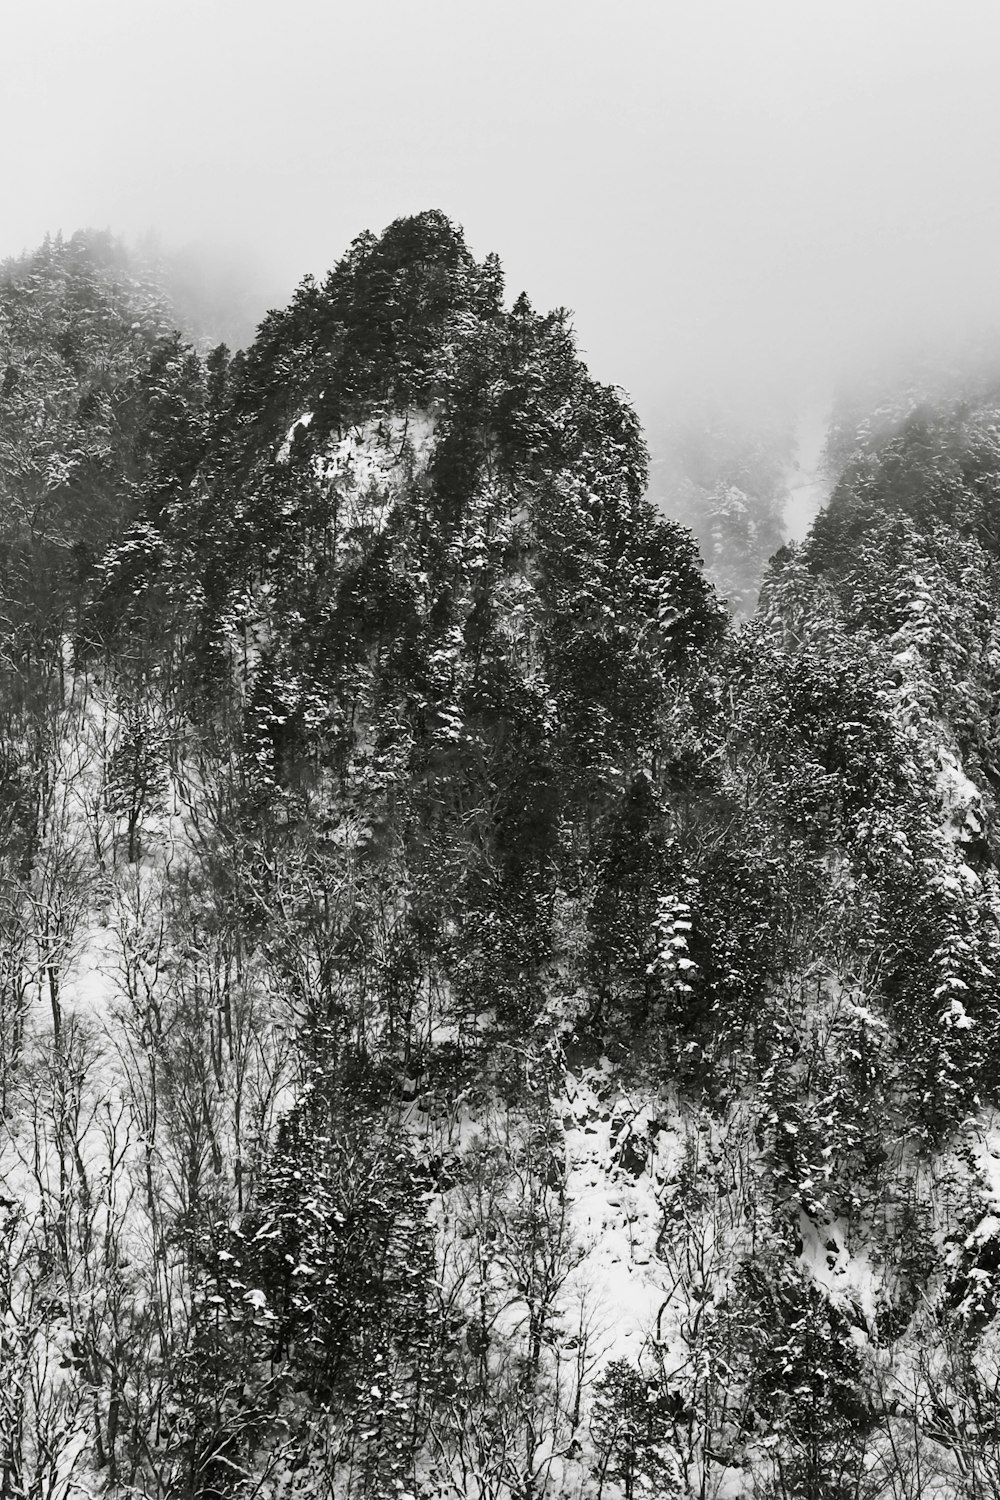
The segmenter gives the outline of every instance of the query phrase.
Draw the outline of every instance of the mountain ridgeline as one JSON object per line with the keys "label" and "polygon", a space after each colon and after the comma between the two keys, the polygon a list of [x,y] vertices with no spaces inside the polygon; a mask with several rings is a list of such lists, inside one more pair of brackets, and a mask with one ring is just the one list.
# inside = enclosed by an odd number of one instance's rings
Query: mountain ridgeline
{"label": "mountain ridgeline", "polygon": [[[166,299],[106,237],[80,234],[2,267],[0,296],[0,1500],[45,1495],[452,1497],[978,1497],[1000,1493],[1000,1132],[1000,896],[996,799],[1000,796],[1000,395],[907,411],[880,434],[836,431],[837,486],[805,542],[771,558],[755,616],[735,627],[704,576],[694,540],[648,500],[645,442],[623,393],[593,381],[576,353],[569,316],[506,300],[499,260],[475,261],[456,226],[432,211],[358,238],[322,283],[308,278],[243,353],[197,350],[171,329]],[[775,439],[742,483],[760,514],[757,549],[777,524],[763,501]],[[704,493],[747,507],[710,474]]]}

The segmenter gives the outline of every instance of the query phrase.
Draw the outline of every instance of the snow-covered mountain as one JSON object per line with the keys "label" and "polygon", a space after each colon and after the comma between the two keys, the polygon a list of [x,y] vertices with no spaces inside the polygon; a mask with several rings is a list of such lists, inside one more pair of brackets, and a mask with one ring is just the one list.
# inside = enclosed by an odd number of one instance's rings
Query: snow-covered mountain
{"label": "snow-covered mountain", "polygon": [[871,442],[838,437],[842,474],[808,538],[772,559],[757,615],[735,629],[702,574],[693,540],[649,504],[642,434],[621,393],[589,378],[565,316],[507,300],[497,259],[478,264],[445,216],[430,212],[358,239],[321,285],[307,280],[244,353],[200,355],[166,327],[162,301],[103,239],[80,235],[6,267],[0,289],[0,764],[0,1495],[551,1497],[990,1496],[1000,1485],[996,1277],[1000,1261],[1000,892],[997,879],[997,407],[989,400],[912,415]]}

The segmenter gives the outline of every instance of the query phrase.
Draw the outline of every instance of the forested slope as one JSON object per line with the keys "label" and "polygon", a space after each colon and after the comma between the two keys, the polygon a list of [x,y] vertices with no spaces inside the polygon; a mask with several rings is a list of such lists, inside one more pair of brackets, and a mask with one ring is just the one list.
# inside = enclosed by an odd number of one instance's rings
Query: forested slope
{"label": "forested slope", "polygon": [[359,238],[322,282],[306,281],[243,355],[199,355],[168,327],[164,305],[105,240],[80,235],[5,267],[0,284],[2,855],[0,962],[1,1495],[340,1496],[987,1496],[1000,1487],[1000,1417],[993,1281],[1000,1259],[998,1088],[997,579],[1000,408],[990,399],[916,414],[872,442],[844,438],[842,479],[804,545],[774,558],[755,619],[735,630],[702,574],[693,540],[647,501],[643,436],[622,394],[592,380],[576,353],[569,317],[506,301],[499,261],[475,262],[454,225],[431,212]]}

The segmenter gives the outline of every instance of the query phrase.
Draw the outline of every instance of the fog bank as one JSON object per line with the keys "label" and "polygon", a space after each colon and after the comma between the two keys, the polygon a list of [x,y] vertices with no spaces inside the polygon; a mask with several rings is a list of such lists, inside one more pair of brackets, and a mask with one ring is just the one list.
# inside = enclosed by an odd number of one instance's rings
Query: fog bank
{"label": "fog bank", "polygon": [[173,0],[170,6],[122,0],[42,0],[5,18],[11,80],[0,100],[6,171],[0,254],[16,253],[53,231],[93,224],[136,238],[155,230],[163,243],[216,268],[224,333],[250,328],[269,303],[283,302],[305,272],[323,273],[357,232],[435,206],[463,225],[474,253],[499,252],[512,294],[525,288],[537,306],[568,305],[593,372],[632,394],[655,447],[677,413],[708,398],[750,411],[758,404],[808,414],[895,352],[992,347],[1000,327],[1000,200],[994,181],[1000,150],[1000,9],[993,0],[844,0],[835,7],[802,6],[801,0],[634,1],[612,12],[594,0],[503,1],[377,0],[351,7],[296,0],[281,8],[238,0]]}

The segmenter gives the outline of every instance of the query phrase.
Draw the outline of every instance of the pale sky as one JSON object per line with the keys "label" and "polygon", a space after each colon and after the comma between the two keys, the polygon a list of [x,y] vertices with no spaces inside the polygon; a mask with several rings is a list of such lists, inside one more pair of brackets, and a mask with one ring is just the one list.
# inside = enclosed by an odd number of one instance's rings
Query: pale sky
{"label": "pale sky", "polygon": [[306,270],[322,275],[361,229],[380,230],[396,216],[435,206],[463,225],[473,253],[499,252],[512,294],[525,289],[537,307],[569,306],[592,372],[629,390],[650,429],[687,396],[753,393],[774,385],[801,406],[899,342],[1000,329],[1000,0],[502,0],[2,0],[0,256],[34,246],[48,230],[95,226],[133,237],[155,227],[165,241],[249,262],[264,305],[283,303]]}

